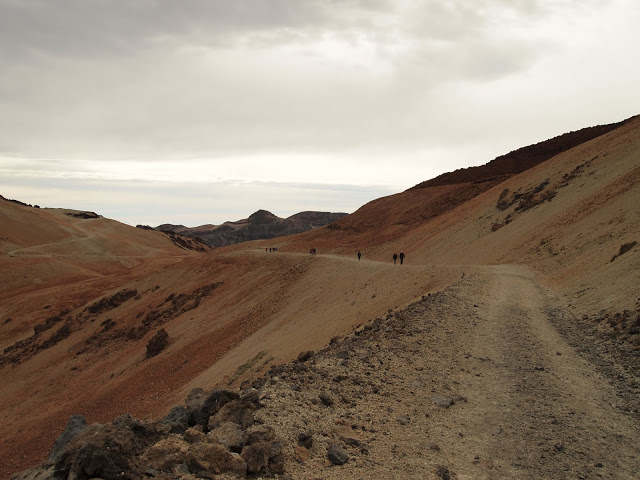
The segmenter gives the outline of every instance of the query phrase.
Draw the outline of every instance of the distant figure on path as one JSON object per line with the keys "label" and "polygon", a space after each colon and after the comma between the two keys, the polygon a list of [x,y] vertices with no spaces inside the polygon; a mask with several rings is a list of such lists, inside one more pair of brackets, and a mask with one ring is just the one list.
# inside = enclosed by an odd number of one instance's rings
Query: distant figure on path
{"label": "distant figure on path", "polygon": [[358,251],[357,255],[359,262],[361,258],[361,254],[362,255],[360,251]]}
{"label": "distant figure on path", "polygon": [[405,255],[403,251],[401,251],[399,256],[400,260],[400,264],[402,265],[405,257]]}
{"label": "distant figure on path", "polygon": [[398,257],[398,256],[395,252],[393,255],[393,262],[395,265]]}

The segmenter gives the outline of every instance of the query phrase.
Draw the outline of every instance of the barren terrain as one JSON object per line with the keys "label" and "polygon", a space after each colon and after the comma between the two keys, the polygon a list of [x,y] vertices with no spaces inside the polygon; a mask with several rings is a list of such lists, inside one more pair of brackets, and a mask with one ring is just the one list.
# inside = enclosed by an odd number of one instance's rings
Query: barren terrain
{"label": "barren terrain", "polygon": [[[197,387],[238,389],[262,377],[260,419],[273,427],[283,442],[285,476],[305,478],[637,478],[639,429],[640,275],[640,122],[637,118],[618,128],[568,150],[518,174],[484,186],[471,182],[428,186],[377,200],[332,225],[302,234],[211,250],[172,235],[129,227],[107,219],[69,216],[70,211],[34,208],[0,200],[0,376],[1,390],[0,476],[4,478],[44,460],[71,414],[80,413],[90,422],[107,423],[125,412],[143,420],[159,419]],[[150,357],[146,345],[163,329],[168,335],[168,346]],[[335,443],[350,457],[343,465],[333,465],[326,452]],[[300,432],[313,439],[306,452],[297,443]],[[392,253],[406,252],[405,264],[392,264]],[[293,361],[304,351],[317,352],[305,361]],[[264,251],[273,244],[279,252]]]}
{"label": "barren terrain", "polygon": [[[636,478],[640,468],[638,449],[640,397],[636,388],[632,406],[622,403],[613,384],[558,333],[553,323],[572,320],[560,317],[560,304],[538,282],[530,270],[516,266],[470,268],[462,279],[440,293],[426,296],[402,311],[382,317],[331,346],[300,369],[294,364],[276,373],[270,380],[261,417],[284,438],[295,439],[301,431],[313,436],[314,442],[309,453],[292,443],[287,471],[295,478],[442,478],[445,472],[457,479],[522,478]],[[332,466],[325,456],[330,444],[346,442],[350,460],[340,467]],[[320,395],[328,395],[333,401],[330,406],[318,400]]]}

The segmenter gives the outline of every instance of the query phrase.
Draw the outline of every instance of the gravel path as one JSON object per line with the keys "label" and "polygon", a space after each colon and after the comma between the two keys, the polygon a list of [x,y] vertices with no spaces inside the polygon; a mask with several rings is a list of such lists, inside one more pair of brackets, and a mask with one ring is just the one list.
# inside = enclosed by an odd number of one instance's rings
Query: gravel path
{"label": "gravel path", "polygon": [[[382,478],[533,479],[597,478],[636,479],[640,470],[640,426],[634,417],[616,406],[616,391],[610,382],[553,328],[551,315],[560,310],[553,297],[540,287],[532,273],[522,266],[499,266],[475,268],[446,291],[428,296],[405,309],[377,319],[307,360],[284,365],[271,373],[263,390],[265,408],[258,413],[285,441],[286,471],[294,479]],[[335,444],[350,458],[346,463],[332,455],[333,463],[326,453]]]}

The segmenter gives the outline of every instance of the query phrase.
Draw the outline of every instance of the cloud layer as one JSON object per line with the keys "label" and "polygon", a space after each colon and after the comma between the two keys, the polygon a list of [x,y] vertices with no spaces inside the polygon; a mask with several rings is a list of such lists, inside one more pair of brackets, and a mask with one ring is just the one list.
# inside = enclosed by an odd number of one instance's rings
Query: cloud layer
{"label": "cloud layer", "polygon": [[[190,171],[195,182],[203,177],[238,178],[253,181],[314,183],[319,175],[323,182],[407,186],[423,181],[428,175],[486,161],[513,148],[587,125],[616,121],[637,113],[637,86],[639,67],[632,60],[639,50],[640,5],[631,0],[597,1],[497,0],[311,1],[265,0],[207,1],[203,0],[59,1],[0,0],[0,169],[17,179],[35,160],[48,161],[54,174],[75,170],[67,161],[93,163],[96,175],[122,177],[146,162],[171,177]],[[150,170],[142,180],[156,180]]]}

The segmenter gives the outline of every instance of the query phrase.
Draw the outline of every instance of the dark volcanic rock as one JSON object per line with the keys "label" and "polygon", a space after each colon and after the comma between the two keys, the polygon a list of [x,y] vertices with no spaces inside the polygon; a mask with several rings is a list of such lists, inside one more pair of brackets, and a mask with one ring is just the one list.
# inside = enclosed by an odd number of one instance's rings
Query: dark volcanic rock
{"label": "dark volcanic rock", "polygon": [[213,415],[209,418],[208,427],[211,431],[226,422],[233,422],[245,429],[254,424],[254,414],[256,407],[252,402],[244,402],[240,400],[233,400],[224,405]]}
{"label": "dark volcanic rock", "polygon": [[147,345],[146,358],[150,358],[157,355],[166,348],[169,344],[169,336],[167,332],[162,327],[149,341]]}
{"label": "dark volcanic rock", "polygon": [[217,413],[226,403],[239,398],[239,394],[230,390],[216,389],[209,394],[201,389],[194,389],[189,395],[186,400],[188,419],[188,425],[201,425],[206,427],[209,421],[209,417]]}
{"label": "dark volcanic rock", "polygon": [[95,219],[100,218],[102,217],[94,212],[86,211],[80,211],[78,212],[70,212],[65,214],[68,216],[83,219]]}
{"label": "dark volcanic rock", "polygon": [[318,397],[325,406],[331,406],[334,404],[334,400],[325,392],[323,392],[318,395]]}
{"label": "dark volcanic rock", "polygon": [[130,479],[138,478],[141,473],[138,466],[134,463],[133,458],[135,450],[135,435],[129,430],[111,425],[96,425],[88,426],[82,434],[75,437],[56,461],[55,466],[56,472],[63,475],[67,478],[75,478],[82,480],[99,477],[105,480]]}
{"label": "dark volcanic rock", "polygon": [[66,446],[72,440],[87,427],[87,423],[85,417],[79,414],[75,414],[70,417],[64,430],[56,439],[49,454],[48,459],[55,462]]}
{"label": "dark volcanic rock", "polygon": [[183,406],[177,406],[172,408],[167,416],[163,417],[160,421],[160,423],[168,425],[170,433],[183,434],[188,427],[188,416],[186,408]]}
{"label": "dark volcanic rock", "polygon": [[620,248],[618,254],[617,254],[612,257],[611,262],[612,262],[617,258],[631,250],[631,249],[637,245],[637,241],[634,241],[623,244]]}
{"label": "dark volcanic rock", "polygon": [[342,465],[346,463],[349,459],[349,457],[345,450],[337,444],[333,444],[329,449],[327,455],[329,459],[333,465]]}
{"label": "dark volcanic rock", "polygon": [[300,432],[297,438],[297,442],[298,446],[304,447],[309,450],[311,449],[313,445],[313,441],[312,434],[308,432]]}
{"label": "dark volcanic rock", "polygon": [[314,353],[313,351],[303,351],[305,352],[300,352],[297,358],[298,361],[301,362],[305,362],[313,357]]}

